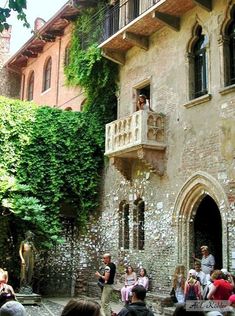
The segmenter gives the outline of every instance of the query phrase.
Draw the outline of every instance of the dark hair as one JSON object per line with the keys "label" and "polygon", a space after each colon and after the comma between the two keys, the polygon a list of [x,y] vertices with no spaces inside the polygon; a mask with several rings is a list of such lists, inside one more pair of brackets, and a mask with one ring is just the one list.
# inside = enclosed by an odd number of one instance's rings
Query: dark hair
{"label": "dark hair", "polygon": [[139,273],[140,275],[140,271],[143,270],[144,272],[144,276],[148,275],[147,274],[147,272],[145,268],[141,268],[139,269]]}
{"label": "dark hair", "polygon": [[133,274],[134,270],[132,266],[130,265],[129,264],[126,268],[126,271],[127,275],[129,271],[128,270],[129,267],[130,269],[131,267],[132,271]]}
{"label": "dark hair", "polygon": [[144,300],[146,296],[146,289],[141,285],[136,285],[132,288],[131,292],[132,290],[132,293],[135,293],[136,298],[140,300]]}
{"label": "dark hair", "polygon": [[76,315],[83,316],[99,316],[100,314],[100,306],[96,301],[90,300],[81,300],[71,299],[64,308],[62,312],[61,316],[78,316]]}

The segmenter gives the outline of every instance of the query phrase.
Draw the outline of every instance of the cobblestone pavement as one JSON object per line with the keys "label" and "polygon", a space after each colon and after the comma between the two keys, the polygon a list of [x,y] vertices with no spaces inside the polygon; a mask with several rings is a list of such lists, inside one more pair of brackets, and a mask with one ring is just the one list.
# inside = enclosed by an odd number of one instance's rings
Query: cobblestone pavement
{"label": "cobblestone pavement", "polygon": [[40,306],[34,305],[25,305],[26,313],[27,311],[27,316],[60,316],[64,306],[58,303],[53,302],[48,300],[43,300],[42,304]]}
{"label": "cobblestone pavement", "polygon": [[[25,305],[26,313],[27,311],[27,316],[60,316],[64,306],[67,303],[68,299],[44,299],[43,298],[41,306],[33,305]],[[111,302],[111,306],[113,311],[117,313],[120,311],[123,306],[121,302],[117,303]],[[158,313],[154,313],[155,316],[156,316],[160,315]]]}

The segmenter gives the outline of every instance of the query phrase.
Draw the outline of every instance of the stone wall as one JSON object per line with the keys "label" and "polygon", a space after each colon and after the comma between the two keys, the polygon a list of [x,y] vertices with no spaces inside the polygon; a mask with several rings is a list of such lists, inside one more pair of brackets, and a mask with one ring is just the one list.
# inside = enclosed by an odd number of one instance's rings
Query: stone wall
{"label": "stone wall", "polygon": [[4,64],[7,60],[9,57],[10,42],[11,36],[11,26],[8,30],[4,30],[0,35],[0,95],[7,96],[5,97],[19,98],[20,92],[20,75],[16,73],[12,73],[8,71],[4,65]]}
{"label": "stone wall", "polygon": [[[222,22],[226,19],[227,7],[224,0],[213,2],[212,13],[197,6],[181,18],[181,29],[178,33],[165,27],[151,37],[149,50],[145,51],[135,47],[128,51],[125,65],[120,68],[120,100],[118,113],[121,117],[132,114],[135,94],[134,88],[149,79],[151,95],[151,105],[154,110],[166,114],[166,137],[165,174],[161,177],[151,172],[138,160],[132,162],[132,181],[127,181],[110,163],[106,165],[101,197],[102,203],[100,213],[90,219],[87,235],[77,235],[74,242],[74,275],[76,279],[75,294],[89,292],[94,295],[92,284],[94,280],[94,273],[101,263],[102,252],[110,252],[117,267],[118,277],[124,276],[124,265],[131,263],[136,270],[143,265],[151,278],[151,287],[154,292],[169,293],[173,271],[178,263],[183,262],[188,270],[192,264],[191,254],[194,249],[194,239],[193,222],[199,206],[204,196],[209,196],[216,202],[222,221],[221,237],[222,241],[222,258],[223,266],[233,272],[232,258],[235,242],[235,170],[235,93],[232,88],[227,94],[221,93],[221,59],[218,43]],[[208,37],[208,45],[207,49],[209,76],[209,93],[212,97],[202,102],[189,103],[187,46],[192,37],[192,30],[196,23],[200,23]],[[138,193],[145,202],[145,241],[144,250],[133,249],[133,217],[134,203]],[[125,199],[130,205],[129,227],[130,239],[130,249],[119,249],[119,205]],[[67,264],[72,259],[68,255]]]}

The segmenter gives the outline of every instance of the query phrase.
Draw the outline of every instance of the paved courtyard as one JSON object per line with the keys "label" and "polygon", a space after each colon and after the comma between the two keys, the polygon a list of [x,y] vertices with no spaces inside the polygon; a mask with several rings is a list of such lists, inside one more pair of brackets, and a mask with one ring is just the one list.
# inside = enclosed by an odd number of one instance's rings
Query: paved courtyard
{"label": "paved courtyard", "polygon": [[[69,300],[69,298],[47,298],[49,299],[44,299],[42,300],[42,304],[40,306],[34,305],[25,305],[26,313],[27,311],[27,316],[60,316],[64,306],[66,305]],[[123,306],[121,302],[111,302],[111,306],[113,311],[117,313],[120,311]],[[153,313],[157,316],[160,314]]]}
{"label": "paved courtyard", "polygon": [[[25,308],[27,312],[27,316],[60,316],[63,309],[64,305],[66,305],[69,300],[69,298],[47,298],[49,299],[44,299],[42,300],[42,304],[40,306],[34,305],[25,305]],[[122,303],[116,303],[112,302],[111,304],[113,311],[118,312],[119,312],[122,307]]]}

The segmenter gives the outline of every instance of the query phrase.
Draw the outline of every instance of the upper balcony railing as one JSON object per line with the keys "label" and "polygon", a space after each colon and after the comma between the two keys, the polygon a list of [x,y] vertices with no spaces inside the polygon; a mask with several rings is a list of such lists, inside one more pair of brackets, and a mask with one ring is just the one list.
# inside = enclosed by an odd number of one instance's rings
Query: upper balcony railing
{"label": "upper balcony railing", "polygon": [[114,156],[131,157],[132,153],[137,150],[141,147],[145,147],[153,149],[161,150],[165,148],[165,116],[157,113],[143,110],[135,112],[131,115],[117,120],[106,125],[106,140],[105,155],[110,156]]}
{"label": "upper balcony railing", "polygon": [[81,36],[82,47],[85,48],[90,44],[95,41],[99,44],[105,41],[120,30],[137,18],[161,0],[127,0],[125,1],[119,1],[114,5],[105,6],[101,9],[92,17],[91,21],[92,27],[92,31],[80,30],[78,36]]}

